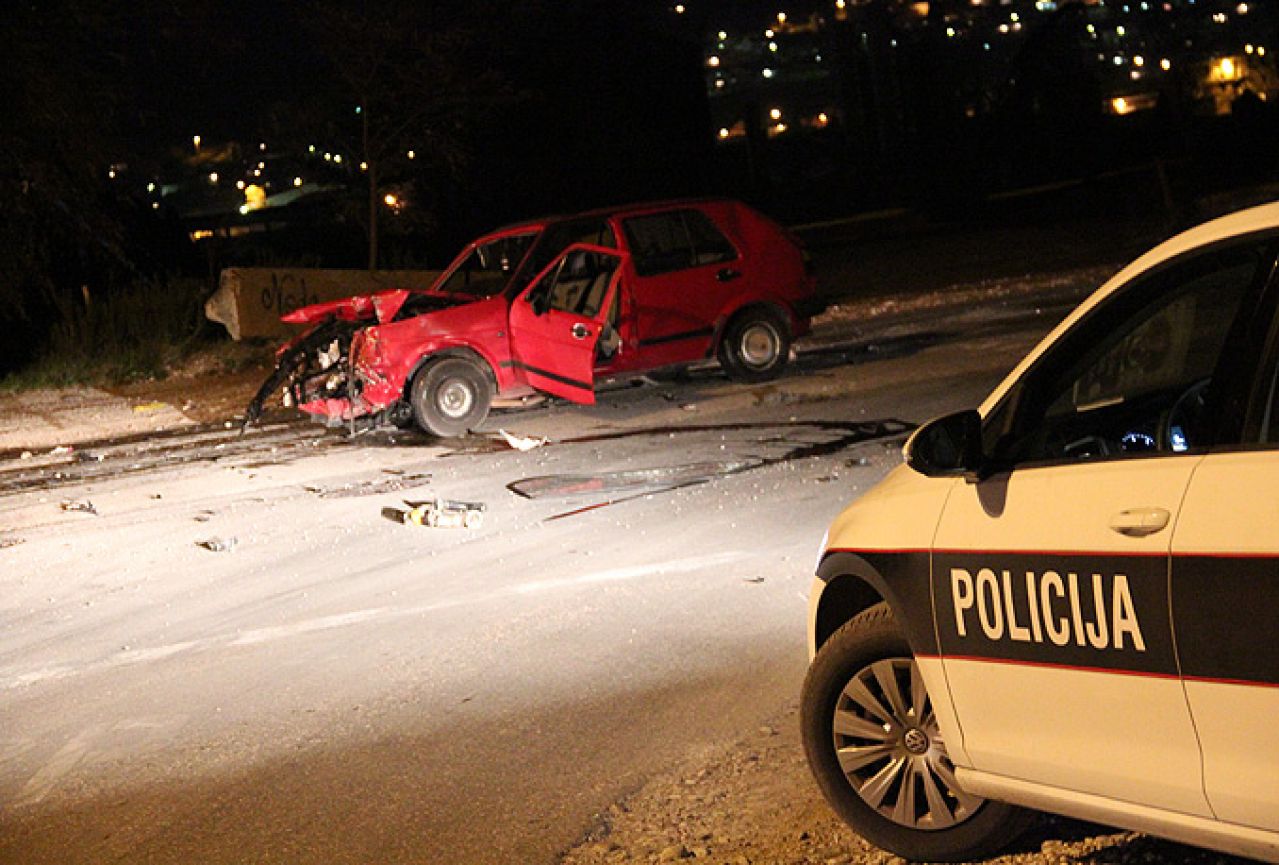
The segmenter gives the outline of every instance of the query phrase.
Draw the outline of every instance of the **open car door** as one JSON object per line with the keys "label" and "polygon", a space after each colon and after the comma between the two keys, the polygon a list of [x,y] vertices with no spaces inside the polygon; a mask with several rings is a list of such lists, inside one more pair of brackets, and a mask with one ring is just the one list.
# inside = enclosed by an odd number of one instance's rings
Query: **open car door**
{"label": "open car door", "polygon": [[612,340],[610,317],[615,305],[625,253],[609,248],[577,243],[561,253],[512,304],[509,315],[513,364],[523,371],[530,384],[539,389],[578,403],[594,404],[594,370],[597,346],[602,335]]}

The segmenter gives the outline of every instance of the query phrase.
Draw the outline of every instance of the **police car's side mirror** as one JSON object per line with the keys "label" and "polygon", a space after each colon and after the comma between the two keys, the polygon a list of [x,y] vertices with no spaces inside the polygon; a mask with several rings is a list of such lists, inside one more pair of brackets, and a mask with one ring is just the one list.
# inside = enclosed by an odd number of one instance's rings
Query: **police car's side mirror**
{"label": "police car's side mirror", "polygon": [[981,418],[976,410],[967,410],[935,419],[918,428],[907,441],[903,450],[906,464],[916,471],[928,477],[953,476],[961,474],[980,474],[984,461],[982,451]]}

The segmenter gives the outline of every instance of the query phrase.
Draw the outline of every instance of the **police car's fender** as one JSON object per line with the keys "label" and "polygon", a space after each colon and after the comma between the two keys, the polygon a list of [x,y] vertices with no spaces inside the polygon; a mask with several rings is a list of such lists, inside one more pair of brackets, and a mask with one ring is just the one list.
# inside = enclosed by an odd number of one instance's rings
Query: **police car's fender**
{"label": "police car's fender", "polygon": [[927,478],[903,465],[892,470],[879,484],[835,518],[829,531],[809,596],[809,647],[810,659],[831,634],[856,615],[882,601],[888,603],[920,667],[952,759],[957,765],[969,765],[940,661],[931,594],[930,547],[946,501],[955,484],[964,482],[956,478]]}

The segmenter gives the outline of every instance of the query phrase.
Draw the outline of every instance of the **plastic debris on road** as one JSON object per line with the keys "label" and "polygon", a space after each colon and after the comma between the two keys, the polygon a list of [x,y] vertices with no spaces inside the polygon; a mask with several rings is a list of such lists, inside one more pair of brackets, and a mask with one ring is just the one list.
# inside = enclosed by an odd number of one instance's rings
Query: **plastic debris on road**
{"label": "plastic debris on road", "polygon": [[401,514],[403,524],[444,528],[478,528],[482,523],[486,505],[479,503],[438,499],[422,502],[404,502],[409,508]]}
{"label": "plastic debris on road", "polygon": [[98,513],[93,503],[84,498],[80,500],[63,500],[60,504],[60,509],[65,512],[82,512],[97,516]]}
{"label": "plastic debris on road", "polygon": [[196,545],[211,552],[229,552],[233,550],[239,541],[235,537],[223,538],[215,537],[203,540],[196,541]]}
{"label": "plastic debris on road", "polygon": [[509,433],[503,429],[499,429],[499,433],[507,442],[514,449],[521,451],[528,451],[545,445],[549,440],[545,437],[538,438],[518,436]]}

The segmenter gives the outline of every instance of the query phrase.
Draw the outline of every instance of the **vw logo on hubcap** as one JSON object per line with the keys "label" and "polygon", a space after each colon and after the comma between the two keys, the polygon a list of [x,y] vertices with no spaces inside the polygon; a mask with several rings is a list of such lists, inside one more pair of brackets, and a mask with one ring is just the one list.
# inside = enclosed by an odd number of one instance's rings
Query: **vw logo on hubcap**
{"label": "vw logo on hubcap", "polygon": [[917,728],[912,728],[907,731],[903,737],[903,743],[906,749],[914,754],[923,754],[928,750],[929,744],[929,740],[926,734]]}

